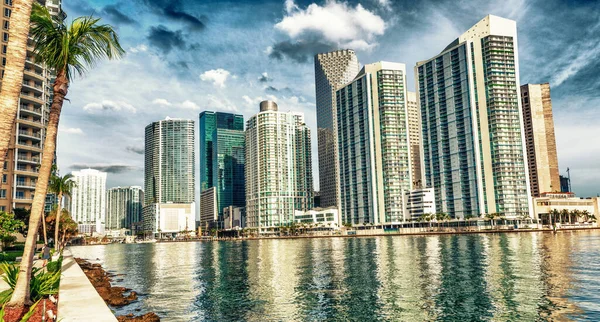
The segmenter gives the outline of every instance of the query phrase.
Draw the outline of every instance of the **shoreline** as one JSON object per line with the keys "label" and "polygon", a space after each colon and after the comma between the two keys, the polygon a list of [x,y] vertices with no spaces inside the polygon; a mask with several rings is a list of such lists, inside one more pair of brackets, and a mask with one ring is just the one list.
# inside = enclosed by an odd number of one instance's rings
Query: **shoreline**
{"label": "shoreline", "polygon": [[[431,227],[432,231],[403,232],[373,233],[368,233],[369,229],[361,230],[357,230],[354,232],[362,232],[367,231],[367,233],[319,235],[276,236],[246,237],[236,238],[227,238],[223,237],[217,238],[196,238],[184,240],[157,240],[156,243],[202,242],[229,241],[260,240],[289,239],[311,239],[334,238],[364,238],[373,237],[396,236],[425,236],[448,235],[461,235],[484,234],[507,233],[526,233],[539,232],[543,233],[577,231],[600,230],[599,226],[590,226],[588,227],[582,227],[560,228],[555,231],[550,228],[534,228],[512,229],[492,229],[470,230],[462,230],[450,231],[444,230],[436,231],[437,227]],[[72,245],[73,246],[86,246],[109,245],[114,243],[96,243],[98,244]],[[442,227],[439,229],[448,229]]]}

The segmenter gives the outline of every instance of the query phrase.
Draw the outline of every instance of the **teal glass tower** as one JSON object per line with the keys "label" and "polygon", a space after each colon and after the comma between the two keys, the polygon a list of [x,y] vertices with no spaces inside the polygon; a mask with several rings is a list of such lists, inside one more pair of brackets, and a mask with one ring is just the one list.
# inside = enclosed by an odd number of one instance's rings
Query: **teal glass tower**
{"label": "teal glass tower", "polygon": [[[244,178],[245,152],[244,120],[242,115],[209,111],[205,111],[199,114],[200,146],[200,193],[215,186],[217,197],[217,212],[216,216],[210,216],[213,220],[217,217],[220,223],[222,217],[223,208],[230,206],[245,207],[245,182]],[[206,227],[207,223],[201,213],[201,227]],[[209,227],[219,223],[208,222]]]}

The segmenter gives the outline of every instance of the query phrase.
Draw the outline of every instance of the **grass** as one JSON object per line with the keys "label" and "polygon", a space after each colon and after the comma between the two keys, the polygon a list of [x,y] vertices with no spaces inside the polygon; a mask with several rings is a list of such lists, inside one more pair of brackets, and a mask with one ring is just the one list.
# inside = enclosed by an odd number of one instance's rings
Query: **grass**
{"label": "grass", "polygon": [[22,257],[23,253],[23,252],[22,248],[21,250],[8,250],[0,252],[0,262],[4,261],[9,262],[13,262],[15,261],[17,257]]}

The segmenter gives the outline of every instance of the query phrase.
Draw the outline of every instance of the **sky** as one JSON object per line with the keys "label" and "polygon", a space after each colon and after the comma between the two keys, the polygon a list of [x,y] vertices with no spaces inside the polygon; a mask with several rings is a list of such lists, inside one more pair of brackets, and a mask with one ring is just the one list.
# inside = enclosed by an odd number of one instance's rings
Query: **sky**
{"label": "sky", "polygon": [[560,171],[562,175],[570,167],[573,191],[580,196],[596,196],[600,191],[600,130],[600,38],[600,1],[514,0],[481,1],[467,0],[407,0],[315,1],[284,0],[270,1],[120,0],[62,0],[69,21],[78,16],[93,15],[116,28],[127,55],[119,61],[102,61],[83,77],[73,80],[61,117],[58,141],[58,164],[62,173],[89,167],[108,172],[107,187],[143,185],[145,126],[168,116],[198,120],[199,112],[209,110],[242,114],[246,120],[258,112],[258,102],[267,99],[275,100],[281,110],[302,111],[312,132],[313,177],[318,190],[317,147],[313,56],[317,53],[346,48],[355,49],[361,65],[381,61],[404,62],[407,67],[407,84],[409,91],[415,88],[413,70],[416,62],[433,57],[461,34],[489,13],[517,21],[521,84],[550,82]]}

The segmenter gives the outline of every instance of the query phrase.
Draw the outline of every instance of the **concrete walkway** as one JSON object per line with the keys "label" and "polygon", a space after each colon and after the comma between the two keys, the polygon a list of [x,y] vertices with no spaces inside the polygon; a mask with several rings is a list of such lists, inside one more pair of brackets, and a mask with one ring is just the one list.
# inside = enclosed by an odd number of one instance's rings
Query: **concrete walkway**
{"label": "concrete walkway", "polygon": [[93,321],[100,322],[117,322],[116,317],[108,307],[104,301],[99,295],[80,267],[76,262],[68,249],[64,249],[63,255],[62,274],[59,293],[58,314],[58,321],[67,322]]}

